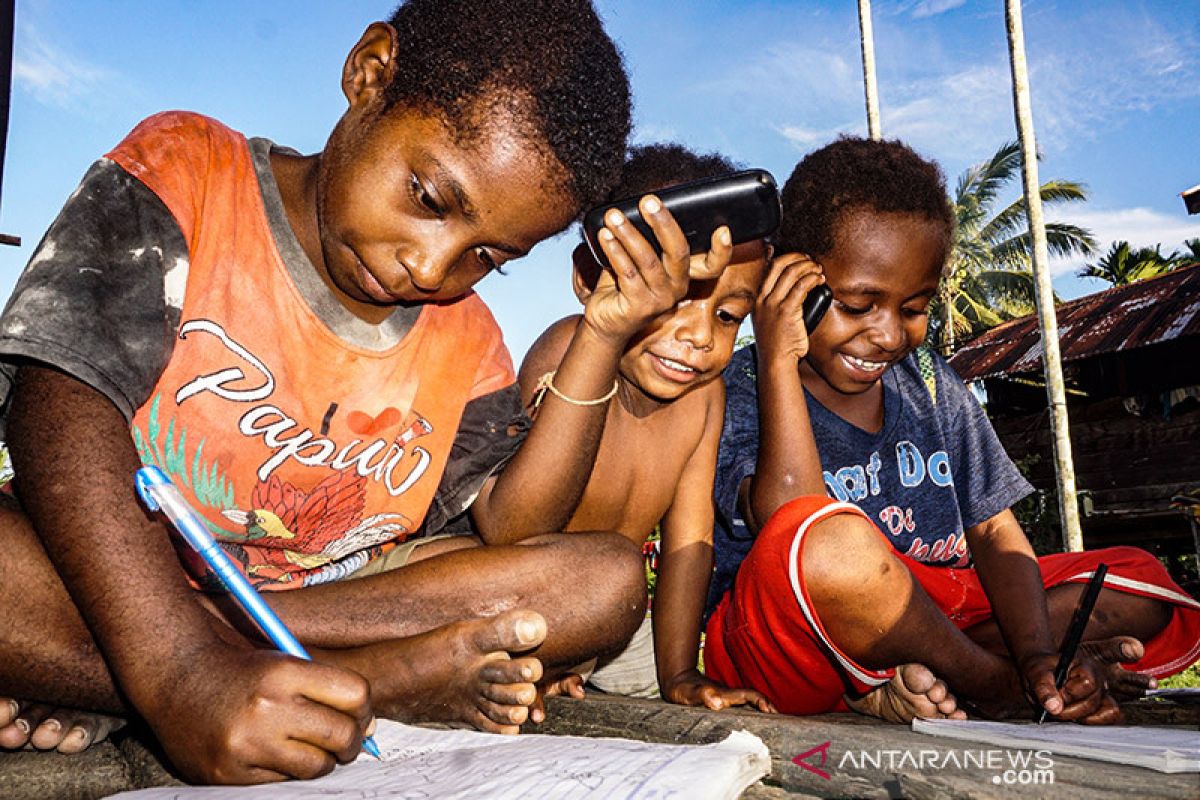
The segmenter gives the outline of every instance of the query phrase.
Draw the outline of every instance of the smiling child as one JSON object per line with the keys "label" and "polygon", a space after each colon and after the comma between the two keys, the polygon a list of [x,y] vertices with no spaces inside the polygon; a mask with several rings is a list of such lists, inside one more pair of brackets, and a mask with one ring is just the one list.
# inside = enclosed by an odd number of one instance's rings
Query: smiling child
{"label": "smiling child", "polygon": [[[602,428],[596,431],[594,463],[566,531],[614,530],[639,547],[658,524],[662,524],[662,553],[653,609],[653,652],[647,622],[635,637],[634,651],[621,655],[628,675],[620,682],[622,693],[645,693],[657,683],[663,697],[671,702],[720,708],[749,702],[766,711],[771,707],[759,693],[713,682],[697,671],[702,608],[712,564],[712,484],[724,404],[724,389],[719,377],[731,356],[740,324],[749,315],[767,268],[769,248],[761,238],[731,247],[728,228],[718,229],[709,252],[690,256],[678,226],[654,229],[666,255],[690,266],[692,273],[718,272],[716,279],[691,279],[682,298],[657,314],[627,324],[606,355],[588,356],[589,363],[607,366],[611,399],[603,409]],[[625,261],[621,253],[606,247],[614,271],[602,269],[583,244],[574,253],[574,287],[585,312],[556,322],[535,342],[518,373],[525,401],[540,404],[533,429],[553,429],[547,413],[569,403],[546,389],[579,354],[579,336],[602,323],[599,311]],[[698,156],[679,146],[660,144],[633,148],[613,197],[639,196],[672,184],[732,173],[733,165],[719,155]],[[648,246],[630,224],[618,224],[633,251]]]}
{"label": "smiling child", "polygon": [[[755,312],[756,346],[736,353],[725,377],[729,398],[716,486],[718,566],[704,662],[716,679],[752,686],[790,714],[827,712],[892,678],[898,665],[928,666],[970,709],[993,718],[1028,713],[1036,706],[1061,719],[1111,723],[1120,717],[1113,696],[1139,693],[1157,678],[1181,670],[1200,654],[1200,605],[1176,586],[1153,557],[1132,547],[1036,558],[1010,507],[1032,490],[1002,449],[980,405],[940,357],[918,351],[947,256],[953,221],[939,169],[899,142],[842,139],[805,157],[786,184],[779,245],[788,266],[780,280],[808,292],[821,272],[835,299],[825,319],[809,333],[794,312],[778,307]],[[1110,567],[1083,649],[1061,691],[1053,685],[1057,648],[1082,588],[1101,561]]]}

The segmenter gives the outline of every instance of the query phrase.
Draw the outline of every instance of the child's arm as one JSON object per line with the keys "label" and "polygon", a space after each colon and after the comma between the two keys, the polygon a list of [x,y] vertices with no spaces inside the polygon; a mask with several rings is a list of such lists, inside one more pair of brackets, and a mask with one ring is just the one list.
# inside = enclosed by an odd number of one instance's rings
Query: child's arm
{"label": "child's arm", "polygon": [[751,704],[764,712],[775,712],[774,708],[766,698],[755,690],[725,687],[705,677],[697,668],[703,607],[711,575],[713,558],[712,538],[713,522],[712,489],[723,417],[724,387],[720,381],[713,381],[705,390],[709,398],[703,438],[688,462],[679,480],[674,499],[662,523],[662,551],[652,613],[658,680],[663,699],[683,705],[703,705],[715,710],[734,705]]}
{"label": "child's arm", "polygon": [[22,366],[15,381],[7,434],[22,503],[50,558],[103,653],[122,696],[152,727],[174,765],[191,781],[256,783],[286,776],[313,777],[354,756],[369,714],[367,682],[349,671],[293,659],[255,646],[204,609],[186,582],[163,525],[143,512],[136,499],[133,477],[140,464],[124,417],[107,398],[76,380],[49,368]]}
{"label": "child's arm", "polygon": [[[554,388],[565,397],[591,402],[611,394],[615,384],[618,362],[629,339],[657,315],[673,307],[687,292],[691,255],[682,230],[657,199],[647,195],[639,205],[662,247],[662,256],[617,212],[611,210],[599,238],[613,268],[603,271],[553,377]],[[607,414],[608,403],[578,404],[547,391],[526,441],[501,474],[486,484],[470,510],[483,540],[490,544],[512,543],[533,535],[563,530],[574,512],[590,476]],[[716,231],[706,263],[706,275],[721,274],[733,251],[728,228]]]}
{"label": "child's arm", "polygon": [[977,572],[1027,694],[1032,700],[1058,718],[1097,723],[1114,721],[1113,715],[1118,712],[1116,704],[1106,693],[1103,675],[1094,662],[1081,653],[1072,665],[1062,690],[1055,690],[1054,671],[1059,657],[1057,644],[1052,638],[1046,597],[1037,561],[1028,540],[1012,512],[1006,510],[966,531],[966,538],[975,562]]}
{"label": "child's arm", "polygon": [[774,259],[771,270],[761,290],[752,317],[757,347],[757,396],[760,432],[755,474],[745,481],[739,492],[740,506],[749,529],[755,534],[779,507],[798,496],[824,493],[825,489],[817,447],[812,431],[798,365],[808,350],[808,334],[802,321],[802,304],[809,291],[824,280],[819,266],[805,255],[785,254]]}

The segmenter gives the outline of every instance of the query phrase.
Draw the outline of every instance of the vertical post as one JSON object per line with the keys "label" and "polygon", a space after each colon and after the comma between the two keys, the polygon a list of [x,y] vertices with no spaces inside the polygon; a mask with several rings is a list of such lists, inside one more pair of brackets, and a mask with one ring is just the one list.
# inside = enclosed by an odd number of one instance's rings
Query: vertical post
{"label": "vertical post", "polygon": [[1036,288],[1036,302],[1043,349],[1044,372],[1050,408],[1060,515],[1063,527],[1063,539],[1066,550],[1078,552],[1083,549],[1066,403],[1058,329],[1048,265],[1048,252],[1039,186],[1037,153],[1030,98],[1022,19],[1021,0],[1005,0],[1006,16],[1015,114],[1022,155],[1022,171],[1029,230],[1033,246],[1032,265]]}
{"label": "vertical post", "polygon": [[[15,0],[0,0],[0,64],[3,68],[0,72],[0,196],[2,196],[3,177],[11,93],[12,59],[15,7]],[[21,237],[0,233],[0,245],[20,246]]]}
{"label": "vertical post", "polygon": [[860,42],[861,46],[868,131],[870,138],[877,141],[881,139],[881,129],[878,104],[878,96],[875,72],[875,63],[870,0],[858,0],[858,8],[860,27]]}
{"label": "vertical post", "polygon": [[15,0],[0,0],[0,66],[0,113],[0,188],[3,184],[3,174],[10,106],[13,45]]}

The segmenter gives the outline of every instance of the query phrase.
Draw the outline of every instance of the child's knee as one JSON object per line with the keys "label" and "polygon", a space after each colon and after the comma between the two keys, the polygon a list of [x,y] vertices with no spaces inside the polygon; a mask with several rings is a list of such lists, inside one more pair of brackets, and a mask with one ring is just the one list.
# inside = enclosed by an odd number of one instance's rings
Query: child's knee
{"label": "child's knee", "polygon": [[894,570],[903,568],[892,555],[890,548],[877,529],[870,521],[856,514],[838,514],[815,522],[806,533],[797,555],[804,580],[810,591],[839,593],[864,589]]}
{"label": "child's knee", "polygon": [[[567,537],[584,547],[590,567],[586,584],[592,596],[590,600],[596,607],[605,609],[618,618],[627,619],[630,635],[644,617],[646,605],[646,581],[643,555],[640,549],[624,536],[614,533],[590,533],[586,534],[572,534]],[[577,572],[576,579],[582,578],[582,574]]]}

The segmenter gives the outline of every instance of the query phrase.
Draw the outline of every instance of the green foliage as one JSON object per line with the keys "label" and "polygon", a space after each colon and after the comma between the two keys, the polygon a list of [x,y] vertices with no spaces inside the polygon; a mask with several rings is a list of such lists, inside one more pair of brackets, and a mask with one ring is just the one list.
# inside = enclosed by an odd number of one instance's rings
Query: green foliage
{"label": "green foliage", "polygon": [[[931,306],[929,340],[945,355],[953,351],[956,342],[964,341],[1002,322],[1032,313],[1035,308],[1035,287],[1031,267],[1032,242],[1028,230],[1025,201],[1023,197],[996,211],[995,207],[1001,193],[1020,175],[1021,155],[1018,142],[1004,144],[988,159],[968,169],[959,178],[952,202],[955,218],[955,229],[949,261],[937,296]],[[1090,231],[1065,223],[1051,222],[1046,224],[1049,253],[1060,256],[1093,253],[1096,245]],[[1081,183],[1051,179],[1039,188],[1043,203],[1048,206],[1085,201],[1088,193]]]}
{"label": "green foliage", "polygon": [[159,415],[161,395],[156,395],[152,401],[147,420],[147,429],[145,437],[137,427],[133,428],[133,438],[142,463],[157,465],[175,480],[192,488],[196,500],[205,506],[224,509],[233,507],[234,490],[216,462],[206,466],[202,457],[204,439],[199,442],[189,465],[186,453],[186,430],[180,430],[177,435],[174,418],[169,422],[160,447],[161,425]]}
{"label": "green foliage", "polygon": [[1182,672],[1164,679],[1159,680],[1160,687],[1167,688],[1200,688],[1200,660]]}
{"label": "green foliage", "polygon": [[6,446],[0,443],[0,486],[7,484],[13,478],[13,471],[10,456]]}
{"label": "green foliage", "polygon": [[1164,255],[1161,251],[1161,243],[1151,247],[1132,248],[1127,241],[1115,242],[1108,251],[1095,262],[1086,265],[1076,273],[1080,277],[1098,278],[1114,286],[1123,286],[1172,271],[1177,268],[1200,260],[1200,239],[1191,239],[1184,242],[1184,249]]}

